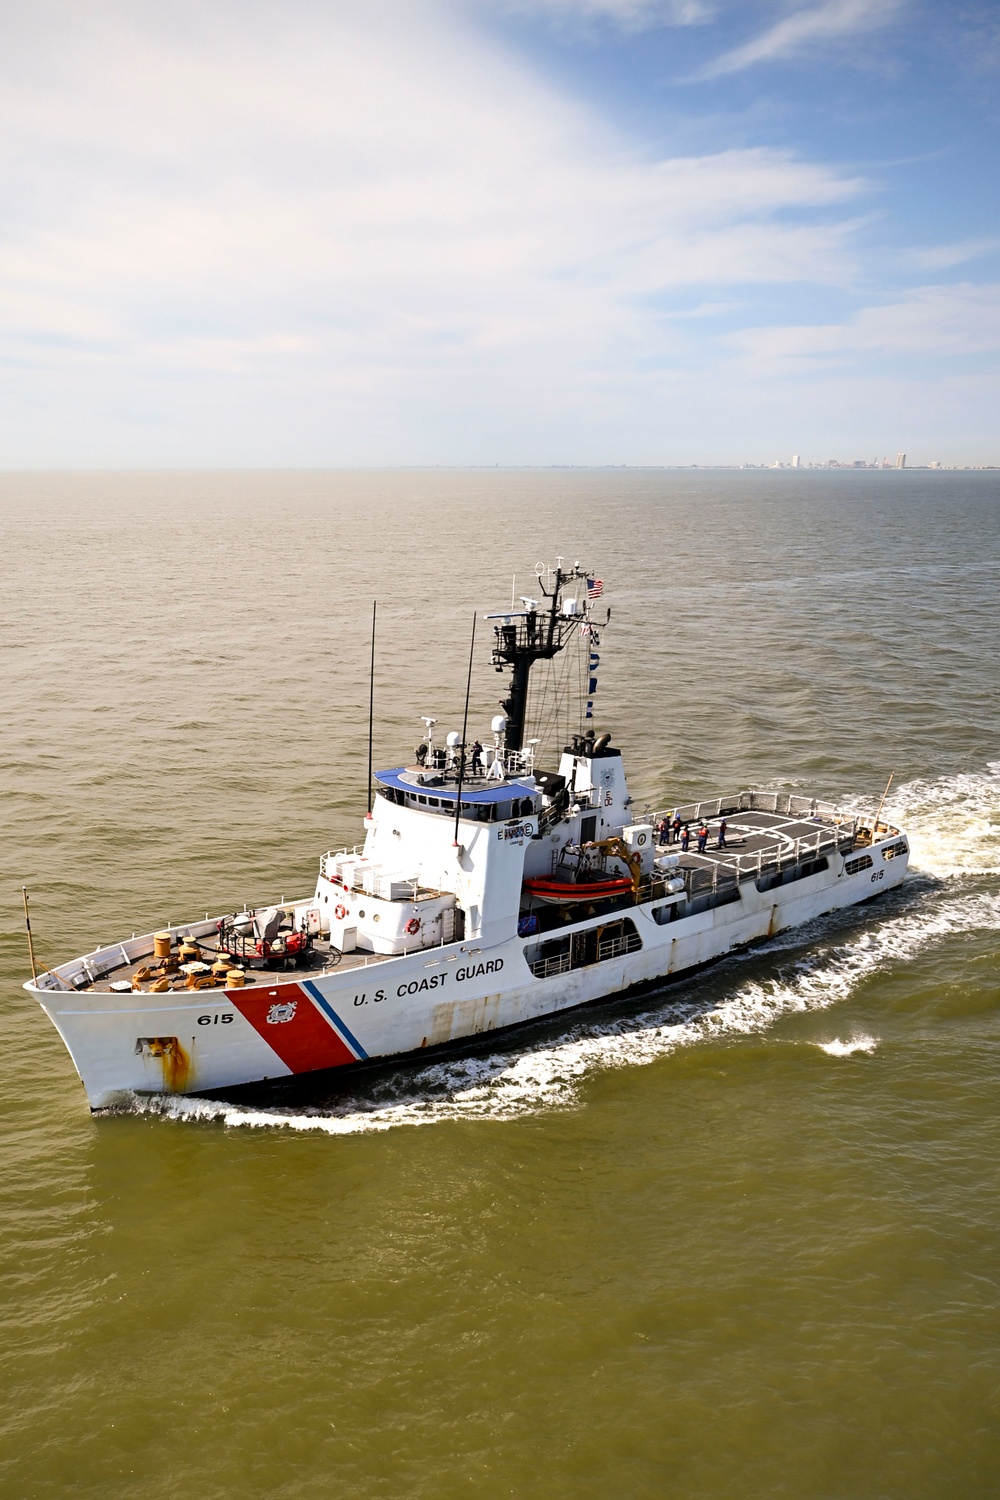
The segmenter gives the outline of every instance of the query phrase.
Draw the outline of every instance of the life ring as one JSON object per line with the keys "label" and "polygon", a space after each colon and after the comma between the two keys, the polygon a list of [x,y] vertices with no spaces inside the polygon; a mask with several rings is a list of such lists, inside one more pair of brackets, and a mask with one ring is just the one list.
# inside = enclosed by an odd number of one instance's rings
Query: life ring
{"label": "life ring", "polygon": [[348,914],[347,909],[343,904],[339,904],[335,907],[334,914],[335,918],[339,921],[345,919]]}
{"label": "life ring", "polygon": [[420,931],[421,924],[419,918],[413,917],[405,924],[405,932],[410,935],[414,935]]}

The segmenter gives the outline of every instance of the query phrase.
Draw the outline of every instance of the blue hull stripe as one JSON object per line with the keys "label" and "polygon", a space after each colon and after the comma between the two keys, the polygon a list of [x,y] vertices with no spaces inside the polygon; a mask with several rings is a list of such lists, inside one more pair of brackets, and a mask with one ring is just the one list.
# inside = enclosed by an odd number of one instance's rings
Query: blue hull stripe
{"label": "blue hull stripe", "polygon": [[305,980],[299,980],[300,984],[318,1004],[326,1016],[348,1045],[356,1054],[359,1059],[367,1059],[368,1054],[330,1005],[313,981]]}

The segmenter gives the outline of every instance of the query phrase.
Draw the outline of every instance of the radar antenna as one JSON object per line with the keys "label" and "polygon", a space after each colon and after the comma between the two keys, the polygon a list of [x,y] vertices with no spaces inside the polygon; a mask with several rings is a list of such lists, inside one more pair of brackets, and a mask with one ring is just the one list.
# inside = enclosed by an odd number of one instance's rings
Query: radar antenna
{"label": "radar antenna", "polygon": [[[500,621],[494,628],[495,640],[491,659],[497,671],[510,667],[513,674],[505,697],[499,701],[505,717],[504,745],[507,752],[520,752],[523,747],[530,669],[537,660],[554,658],[564,647],[576,629],[590,618],[587,592],[587,572],[578,562],[565,570],[559,557],[555,570],[536,565],[537,584],[548,605],[527,597],[522,598],[523,611],[486,617]],[[575,580],[583,580],[584,601],[563,600],[563,586]]]}

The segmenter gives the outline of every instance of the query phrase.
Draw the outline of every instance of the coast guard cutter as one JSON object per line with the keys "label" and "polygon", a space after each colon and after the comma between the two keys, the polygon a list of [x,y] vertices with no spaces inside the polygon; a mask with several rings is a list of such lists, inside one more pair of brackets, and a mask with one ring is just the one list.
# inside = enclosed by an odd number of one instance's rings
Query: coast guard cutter
{"label": "coast guard cutter", "polygon": [[[430,1050],[661,982],[836,908],[858,903],[902,883],[910,852],[904,833],[878,819],[863,820],[807,796],[744,790],[636,818],[620,752],[609,735],[587,728],[595,682],[590,675],[605,622],[599,583],[579,566],[538,570],[539,599],[493,616],[492,665],[511,676],[484,751],[470,754],[455,731],[436,744],[433,718],[412,762],[377,772],[362,846],[324,853],[310,894],[126,939],[37,974],[26,986],[61,1033],[94,1109],[124,1104],[135,1094],[202,1093]],[[526,740],[530,670],[572,645],[585,662],[579,725],[551,770],[536,764],[537,741]],[[680,825],[703,826],[706,836],[684,849],[663,831]]]}

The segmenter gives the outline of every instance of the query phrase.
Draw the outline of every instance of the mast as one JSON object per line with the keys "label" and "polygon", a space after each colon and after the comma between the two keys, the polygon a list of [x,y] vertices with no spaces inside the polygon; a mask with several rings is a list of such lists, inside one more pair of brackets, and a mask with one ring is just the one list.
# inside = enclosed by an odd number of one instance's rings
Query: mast
{"label": "mast", "polygon": [[512,673],[506,696],[499,701],[506,718],[504,744],[507,751],[520,751],[523,746],[530,672],[536,661],[555,657],[587,615],[587,598],[567,615],[562,598],[563,585],[573,580],[582,580],[586,592],[586,572],[578,563],[565,571],[559,565],[551,575],[551,588],[546,586],[546,572],[538,571],[539,589],[548,603],[546,608],[533,599],[522,596],[523,612],[488,617],[502,622],[494,627],[495,639],[491,660],[499,672],[509,665]]}
{"label": "mast", "polygon": [[368,749],[368,807],[367,818],[371,819],[373,802],[373,720],[374,698],[374,677],[377,601],[373,600],[372,617],[369,698]]}
{"label": "mast", "polygon": [[465,772],[467,728],[476,632],[476,615],[473,613],[472,626],[462,736],[459,753],[459,767],[456,800],[454,843],[458,847],[461,810],[461,796]]}

